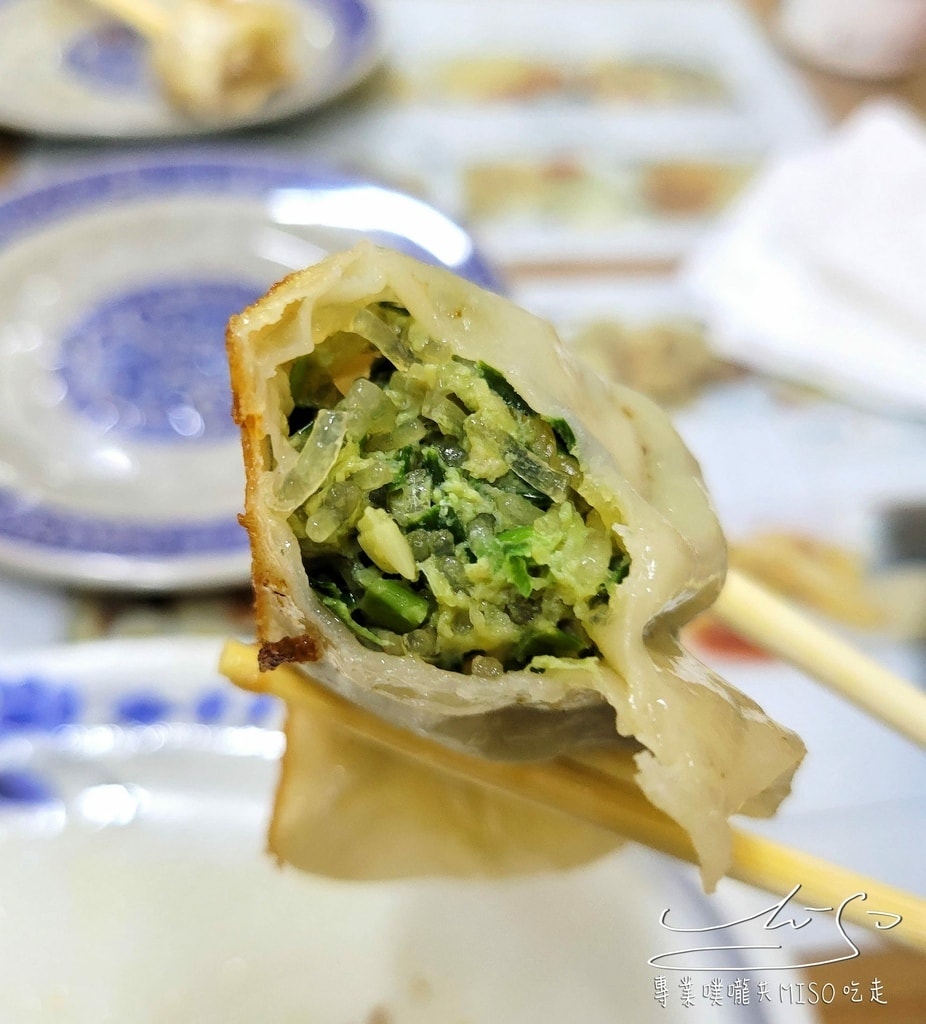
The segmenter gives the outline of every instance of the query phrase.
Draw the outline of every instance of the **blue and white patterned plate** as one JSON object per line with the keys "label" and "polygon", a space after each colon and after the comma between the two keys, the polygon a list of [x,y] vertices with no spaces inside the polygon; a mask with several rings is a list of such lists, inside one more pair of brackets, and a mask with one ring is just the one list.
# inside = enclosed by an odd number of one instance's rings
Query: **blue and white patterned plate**
{"label": "blue and white patterned plate", "polygon": [[[501,881],[418,880],[387,883],[343,883],[281,871],[263,849],[281,742],[276,704],[236,690],[215,673],[220,641],[207,638],[93,642],[0,659],[0,1017],[16,1024],[194,1021],[198,1024],[253,1024],[266,1021],[357,1022],[479,1021],[483,1024],[613,1024],[618,1019],[644,1024],[811,1024],[810,1008],[778,1001],[779,982],[786,988],[795,975],[780,969],[763,975],[775,1001],[756,1001],[756,974],[749,972],[753,1001],[736,1005],[725,989],[748,976],[744,969],[727,973],[720,1008],[705,995],[711,975],[695,974],[687,1006],[676,974],[651,968],[646,961],[678,947],[679,939],[659,923],[667,907],[677,923],[697,928],[717,923],[718,908],[698,891],[694,873],[642,849],[628,848],[580,870]],[[770,897],[752,893],[752,910],[765,906]]]}
{"label": "blue and white patterned plate", "polygon": [[296,49],[301,75],[254,114],[207,123],[194,120],[173,109],[162,96],[150,64],[147,44],[134,31],[93,8],[90,3],[61,0],[0,0],[0,125],[28,133],[49,136],[93,138],[148,138],[188,136],[273,122],[323,105],[356,85],[372,71],[382,57],[379,22],[365,0],[289,0],[301,27]]}
{"label": "blue and white patterned plate", "polygon": [[0,564],[55,580],[136,589],[169,589],[243,582],[250,571],[245,536],[236,519],[243,502],[243,473],[237,432],[233,423],[224,342],[225,321],[285,275],[365,236],[447,266],[491,288],[499,285],[462,230],[431,207],[407,195],[368,182],[248,154],[200,151],[197,156],[111,163],[7,199],[0,208]]}

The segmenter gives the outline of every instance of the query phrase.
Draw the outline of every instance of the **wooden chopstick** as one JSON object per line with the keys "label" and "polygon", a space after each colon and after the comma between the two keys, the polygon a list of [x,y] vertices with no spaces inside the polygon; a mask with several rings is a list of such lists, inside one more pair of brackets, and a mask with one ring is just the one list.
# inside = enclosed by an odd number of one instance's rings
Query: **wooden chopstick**
{"label": "wooden chopstick", "polygon": [[[800,881],[801,900],[815,906],[838,907],[843,900],[857,892],[866,893],[865,903],[852,902],[845,907],[842,917],[872,930],[878,927],[870,912],[875,907],[898,914],[904,918],[905,934],[897,936],[913,946],[926,951],[926,902],[918,897],[822,859],[765,838],[733,828],[733,851],[729,877],[780,896],[786,895]],[[669,822],[660,831],[680,833],[687,840],[683,830],[650,804],[635,785],[616,782],[609,770],[597,786],[603,799],[638,804],[637,813]],[[644,839],[615,828],[630,838],[694,863],[697,859],[688,853],[678,837],[673,837],[672,846],[657,845],[649,840],[658,836],[648,824]],[[589,768],[585,758],[578,758],[576,768]]]}
{"label": "wooden chopstick", "polygon": [[724,622],[742,636],[804,671],[872,716],[921,746],[926,746],[926,693],[817,624],[794,606],[744,574],[730,570],[723,589],[712,609]]}
{"label": "wooden chopstick", "polygon": [[[284,665],[270,672],[260,672],[256,648],[231,640],[223,648],[219,670],[241,688],[274,694],[291,703],[306,706],[318,713],[334,716],[342,727],[421,762],[425,766],[498,788],[612,831],[624,837],[686,861],[698,863],[688,835],[674,821],[650,804],[629,778],[632,761],[629,754],[621,750],[592,757],[564,757],[544,762],[497,762],[460,753],[427,738],[395,726],[338,696],[297,670]],[[800,882],[803,905],[837,907],[852,893],[865,892],[869,900],[848,903],[842,917],[870,929],[877,929],[877,919],[867,912],[874,908],[903,916],[903,925],[890,933],[900,941],[926,952],[926,900],[765,838],[734,830],[730,877],[783,897]]]}

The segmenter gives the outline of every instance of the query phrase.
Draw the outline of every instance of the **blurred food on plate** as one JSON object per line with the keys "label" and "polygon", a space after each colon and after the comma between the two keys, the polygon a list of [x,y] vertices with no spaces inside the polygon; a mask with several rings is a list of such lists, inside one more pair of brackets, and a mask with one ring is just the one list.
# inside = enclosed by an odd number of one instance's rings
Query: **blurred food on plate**
{"label": "blurred food on plate", "polygon": [[473,161],[463,168],[463,187],[466,216],[474,220],[528,218],[554,221],[580,227],[586,225],[600,228],[603,222],[619,222],[636,217],[651,219],[704,218],[723,209],[755,172],[755,161],[678,158],[619,162],[588,154],[574,153],[558,157]]}
{"label": "blurred food on plate", "polygon": [[[729,543],[729,564],[779,594],[846,628],[897,639],[913,640],[926,636],[926,564],[899,567],[872,566],[862,553],[809,534],[783,530],[768,530]],[[733,632],[708,610],[687,626],[683,635],[699,650],[716,654],[756,658],[767,658],[763,652]]]}
{"label": "blurred food on plate", "polygon": [[292,8],[279,0],[88,0],[91,4],[128,23],[150,42],[152,65],[170,102],[191,116],[206,119],[251,113],[259,108],[275,93],[293,81],[298,74],[293,45],[299,27]]}
{"label": "blurred food on plate", "polygon": [[765,584],[780,594],[846,625],[872,629],[883,627],[887,618],[872,596],[865,564],[861,555],[819,538],[782,531],[761,533],[740,542],[731,542],[729,550],[729,564]]}
{"label": "blurred food on plate", "polygon": [[394,91],[400,99],[480,104],[559,101],[581,103],[659,105],[730,104],[731,94],[721,75],[712,68],[669,58],[581,56],[572,59],[535,57],[513,54],[501,54],[489,56],[461,56],[394,72]]}
{"label": "blurred food on plate", "polygon": [[669,319],[634,322],[602,318],[578,328],[569,340],[577,356],[606,378],[618,381],[647,395],[664,407],[676,407],[693,399],[706,387],[715,382],[734,378],[739,372],[734,366],[720,359],[711,351],[702,327],[693,320]]}
{"label": "blurred food on plate", "polygon": [[756,162],[725,161],[720,159],[666,158],[643,163],[639,171],[641,182],[640,186],[645,207],[662,216],[699,216],[716,212],[727,204],[756,172]]}

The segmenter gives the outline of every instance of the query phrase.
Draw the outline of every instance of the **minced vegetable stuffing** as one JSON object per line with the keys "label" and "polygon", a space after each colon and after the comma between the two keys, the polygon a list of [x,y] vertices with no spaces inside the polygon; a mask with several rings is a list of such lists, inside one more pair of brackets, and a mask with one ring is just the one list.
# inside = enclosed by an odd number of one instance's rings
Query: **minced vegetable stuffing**
{"label": "minced vegetable stuffing", "polygon": [[538,415],[495,368],[454,356],[447,344],[428,336],[403,307],[380,301],[361,312],[347,331],[287,366],[292,403],[288,418],[289,439],[298,454],[276,493],[300,545],[307,576],[319,600],[346,623],[363,645],[392,654],[411,655],[446,669],[491,676],[510,670],[590,665],[599,655],[586,630],[627,573],[629,560],[614,535],[579,493],[582,477],[569,424]]}

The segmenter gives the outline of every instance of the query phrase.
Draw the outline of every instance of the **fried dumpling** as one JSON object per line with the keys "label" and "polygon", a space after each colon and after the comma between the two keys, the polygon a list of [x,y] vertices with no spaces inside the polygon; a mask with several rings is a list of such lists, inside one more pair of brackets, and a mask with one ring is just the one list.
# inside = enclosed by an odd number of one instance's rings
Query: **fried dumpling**
{"label": "fried dumpling", "polygon": [[686,828],[699,855],[705,885],[711,887],[729,863],[731,814],[773,814],[804,752],[800,740],[685,652],[676,641],[679,627],[714,600],[725,574],[725,542],[696,464],[659,408],[641,395],[604,381],[571,359],[549,325],[500,297],[437,267],[364,243],[285,279],[228,325],[228,353],[247,472],[245,525],[250,535],[262,664],[293,663],[330,688],[388,720],[484,757],[545,758],[586,746],[635,743],[636,781],[651,802]]}

